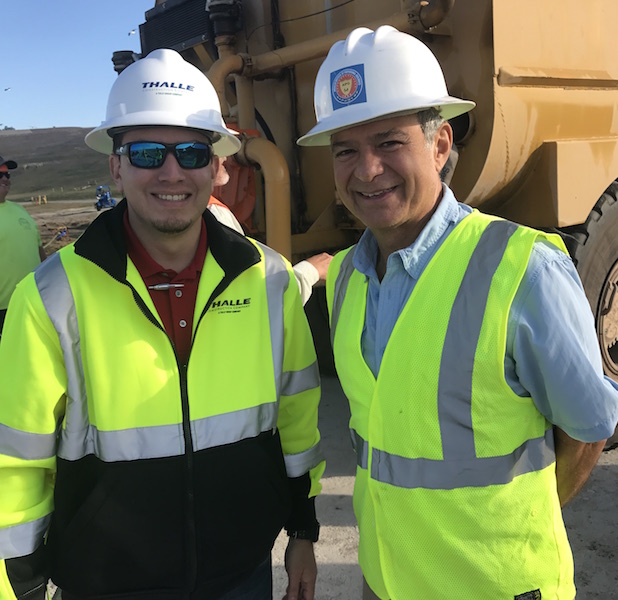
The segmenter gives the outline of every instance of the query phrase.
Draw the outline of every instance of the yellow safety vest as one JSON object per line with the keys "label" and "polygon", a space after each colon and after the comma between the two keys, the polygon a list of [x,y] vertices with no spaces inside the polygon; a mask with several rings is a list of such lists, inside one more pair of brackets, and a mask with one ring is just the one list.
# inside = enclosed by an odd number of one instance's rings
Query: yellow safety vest
{"label": "yellow safety vest", "polygon": [[327,291],[336,368],[351,408],[350,428],[357,456],[354,508],[360,531],[359,561],[368,583],[380,598],[396,600],[490,600],[573,599],[573,563],[557,496],[552,428],[529,397],[518,397],[505,382],[504,361],[509,310],[525,271],[534,242],[544,237],[566,252],[560,238],[474,212],[453,230],[424,270],[397,322],[386,347],[377,380],[363,359],[360,340],[365,320],[367,278],[353,268],[351,250],[337,254],[329,271]]}

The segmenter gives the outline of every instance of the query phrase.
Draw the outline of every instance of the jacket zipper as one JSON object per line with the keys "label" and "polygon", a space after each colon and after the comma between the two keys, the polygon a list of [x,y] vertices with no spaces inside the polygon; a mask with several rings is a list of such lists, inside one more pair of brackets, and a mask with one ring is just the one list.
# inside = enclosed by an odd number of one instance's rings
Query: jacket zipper
{"label": "jacket zipper", "polygon": [[181,401],[183,438],[185,445],[186,484],[185,505],[186,516],[185,520],[185,550],[187,559],[185,589],[182,598],[189,600],[191,596],[191,591],[195,588],[197,577],[197,543],[195,529],[194,467],[193,449],[187,386],[187,364],[181,365],[173,341],[148,308],[137,291],[129,282],[123,282],[131,289],[134,299],[138,307],[147,319],[156,327],[165,333],[172,347],[176,360],[179,373]]}
{"label": "jacket zipper", "polygon": [[[179,372],[181,400],[183,437],[185,444],[186,486],[185,508],[186,512],[185,525],[186,544],[185,548],[187,560],[186,571],[186,587],[183,594],[184,600],[190,600],[192,590],[196,588],[197,578],[197,544],[195,520],[194,471],[194,457],[190,419],[190,411],[188,393],[188,365],[195,336],[194,334],[186,364],[180,364],[174,343],[154,316],[150,311],[137,291],[129,282],[125,281],[126,285],[131,289],[136,303],[146,318],[155,326],[164,332],[168,338],[175,356]],[[237,273],[233,276],[225,275],[210,295],[194,329],[196,333],[200,323],[214,300],[218,296],[227,288],[231,281],[241,274]]]}
{"label": "jacket zipper", "polygon": [[[194,333],[186,363],[181,365],[173,342],[167,333],[145,304],[142,298],[135,288],[126,279],[122,282],[131,289],[135,301],[140,310],[153,325],[165,333],[172,347],[179,371],[181,399],[183,436],[185,444],[185,459],[187,483],[186,492],[186,544],[185,549],[187,558],[186,579],[186,587],[183,594],[184,600],[189,600],[197,582],[197,542],[195,522],[194,469],[194,457],[190,419],[190,411],[188,393],[188,363],[190,359],[195,337]],[[225,273],[223,278],[217,285],[211,294],[202,311],[194,328],[196,334],[203,318],[214,300],[228,287],[231,282],[252,265],[248,265],[240,271],[232,274]]]}
{"label": "jacket zipper", "polygon": [[186,599],[190,598],[191,590],[195,589],[197,578],[197,543],[195,521],[194,473],[194,460],[188,395],[187,386],[187,364],[179,365],[179,368],[183,422],[183,435],[185,442],[185,452],[187,472],[186,505],[186,516],[185,523],[186,527],[187,571],[187,582]]}

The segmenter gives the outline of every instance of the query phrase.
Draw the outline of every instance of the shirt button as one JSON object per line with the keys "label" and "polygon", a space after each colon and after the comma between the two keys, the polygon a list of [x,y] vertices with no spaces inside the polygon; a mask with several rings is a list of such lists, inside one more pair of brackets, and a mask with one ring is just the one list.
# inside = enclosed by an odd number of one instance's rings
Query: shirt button
{"label": "shirt button", "polygon": [[175,292],[175,296],[177,297],[181,297],[182,295],[182,291],[178,289]]}
{"label": "shirt button", "polygon": [[181,320],[180,320],[179,324],[181,328],[183,328],[187,326],[187,322],[183,319]]}

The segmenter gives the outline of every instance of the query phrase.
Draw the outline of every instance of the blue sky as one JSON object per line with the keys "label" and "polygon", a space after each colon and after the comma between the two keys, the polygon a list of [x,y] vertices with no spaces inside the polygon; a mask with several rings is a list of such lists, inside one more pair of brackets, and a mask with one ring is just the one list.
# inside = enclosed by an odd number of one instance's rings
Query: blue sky
{"label": "blue sky", "polygon": [[[115,50],[127,50],[140,52],[139,25],[145,21],[145,12],[155,7],[155,0],[1,0],[2,20],[0,38],[1,59],[0,78],[0,130],[7,126],[17,129],[60,127],[95,127],[104,119],[108,92],[116,77],[111,58]],[[128,35],[134,28],[136,34]]]}

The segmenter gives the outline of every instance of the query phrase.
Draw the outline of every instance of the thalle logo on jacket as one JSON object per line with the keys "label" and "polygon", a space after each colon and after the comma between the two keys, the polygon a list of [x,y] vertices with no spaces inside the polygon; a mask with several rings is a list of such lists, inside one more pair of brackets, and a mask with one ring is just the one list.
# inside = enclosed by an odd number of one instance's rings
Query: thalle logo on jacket
{"label": "thalle logo on jacket", "polygon": [[238,298],[234,299],[222,299],[213,301],[210,307],[209,311],[214,311],[221,314],[237,313],[244,309],[249,308],[251,303],[251,298],[247,298],[241,299]]}

